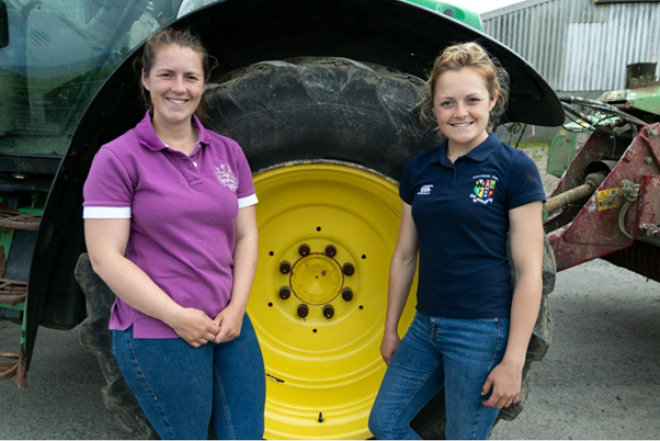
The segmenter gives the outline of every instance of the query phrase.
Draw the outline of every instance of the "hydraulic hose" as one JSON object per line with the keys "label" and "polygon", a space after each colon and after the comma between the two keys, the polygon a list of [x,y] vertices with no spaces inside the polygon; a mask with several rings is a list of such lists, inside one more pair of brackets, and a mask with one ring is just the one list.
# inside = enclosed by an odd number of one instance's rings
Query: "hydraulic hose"
{"label": "hydraulic hose", "polygon": [[606,176],[600,172],[596,172],[588,175],[585,179],[585,183],[579,186],[551,198],[546,201],[545,208],[548,214],[553,212],[564,206],[590,196],[603,182]]}
{"label": "hydraulic hose", "polygon": [[[630,123],[642,126],[647,125],[647,122],[627,113],[616,107],[606,103],[585,98],[570,96],[562,96],[558,98],[562,103],[569,104],[580,104],[609,113],[613,114],[622,118]],[[565,110],[566,106],[564,106]]]}

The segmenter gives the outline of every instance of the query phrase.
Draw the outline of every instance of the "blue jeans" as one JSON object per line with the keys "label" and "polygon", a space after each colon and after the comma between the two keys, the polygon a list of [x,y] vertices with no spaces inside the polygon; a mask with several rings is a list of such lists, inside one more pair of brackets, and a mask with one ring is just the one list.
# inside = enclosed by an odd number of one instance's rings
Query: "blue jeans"
{"label": "blue jeans", "polygon": [[481,395],[481,388],[490,372],[502,359],[507,343],[509,328],[509,318],[479,319],[462,319],[431,317],[423,315],[418,312],[405,336],[392,357],[370,415],[369,428],[377,439],[422,439],[409,425],[417,414],[444,386],[446,409],[446,439],[487,439],[500,409],[482,406],[485,397]]}
{"label": "blue jeans", "polygon": [[212,421],[218,439],[262,439],[264,427],[265,383],[265,371],[261,351],[249,317],[245,314],[240,336],[233,340],[220,344],[208,343],[195,349],[182,339],[133,339],[132,327],[124,331],[113,330],[113,351],[120,369],[128,385],[135,395],[151,424],[162,439],[206,439],[210,421]]}

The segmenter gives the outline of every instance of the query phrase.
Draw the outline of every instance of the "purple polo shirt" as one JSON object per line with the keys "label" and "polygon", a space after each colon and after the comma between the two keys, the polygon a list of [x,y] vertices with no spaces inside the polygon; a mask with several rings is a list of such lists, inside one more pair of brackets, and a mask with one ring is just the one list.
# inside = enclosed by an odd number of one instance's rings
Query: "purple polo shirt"
{"label": "purple polo shirt", "polygon": [[[101,147],[94,159],[84,189],[83,218],[91,219],[130,218],[130,233],[126,250],[126,258],[136,264],[166,293],[181,306],[200,309],[213,319],[229,303],[233,279],[233,257],[235,242],[235,222],[239,209],[257,203],[249,165],[242,150],[235,141],[204,129],[196,116],[192,117],[200,135],[198,143],[190,156],[166,146],[156,135],[148,113],[134,129]],[[125,329],[134,325],[134,338],[178,338],[174,330],[161,321],[139,312],[117,298],[111,309],[110,329]]]}

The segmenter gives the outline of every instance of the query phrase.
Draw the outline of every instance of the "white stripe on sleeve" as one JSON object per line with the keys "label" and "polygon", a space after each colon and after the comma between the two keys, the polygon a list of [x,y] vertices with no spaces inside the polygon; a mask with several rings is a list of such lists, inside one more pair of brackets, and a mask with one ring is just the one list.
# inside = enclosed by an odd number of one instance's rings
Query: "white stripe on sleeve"
{"label": "white stripe on sleeve", "polygon": [[252,195],[241,198],[238,199],[238,203],[239,209],[242,208],[257,204],[258,200],[256,194],[252,194]]}
{"label": "white stripe on sleeve", "polygon": [[90,207],[83,207],[83,219],[131,219],[131,207],[108,207],[92,206]]}

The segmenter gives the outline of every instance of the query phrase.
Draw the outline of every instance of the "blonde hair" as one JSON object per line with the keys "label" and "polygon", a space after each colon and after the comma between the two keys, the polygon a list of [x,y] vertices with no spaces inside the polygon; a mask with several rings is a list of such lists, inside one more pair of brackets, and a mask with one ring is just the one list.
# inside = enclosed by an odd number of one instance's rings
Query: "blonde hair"
{"label": "blonde hair", "polygon": [[[217,65],[217,60],[209,55],[207,50],[199,38],[188,30],[184,30],[171,28],[167,28],[150,36],[147,40],[144,46],[140,57],[134,61],[139,71],[144,70],[144,74],[148,77],[151,70],[156,61],[159,49],[173,45],[177,45],[183,48],[188,48],[199,54],[203,70],[204,84],[209,83],[211,72]],[[205,103],[203,94],[198,108],[195,110],[195,114],[202,120],[206,119]],[[146,90],[142,86],[141,90],[143,99],[150,111],[153,112],[153,106]]]}
{"label": "blonde hair", "polygon": [[427,83],[429,87],[429,95],[421,110],[421,120],[428,124],[435,120],[432,110],[434,106],[434,92],[440,77],[448,71],[458,71],[465,68],[473,69],[485,80],[487,89],[491,100],[497,95],[496,103],[489,115],[488,129],[492,130],[498,123],[507,106],[509,93],[509,77],[507,72],[501,67],[496,59],[491,59],[483,47],[476,43],[468,42],[447,47],[435,61]]}

